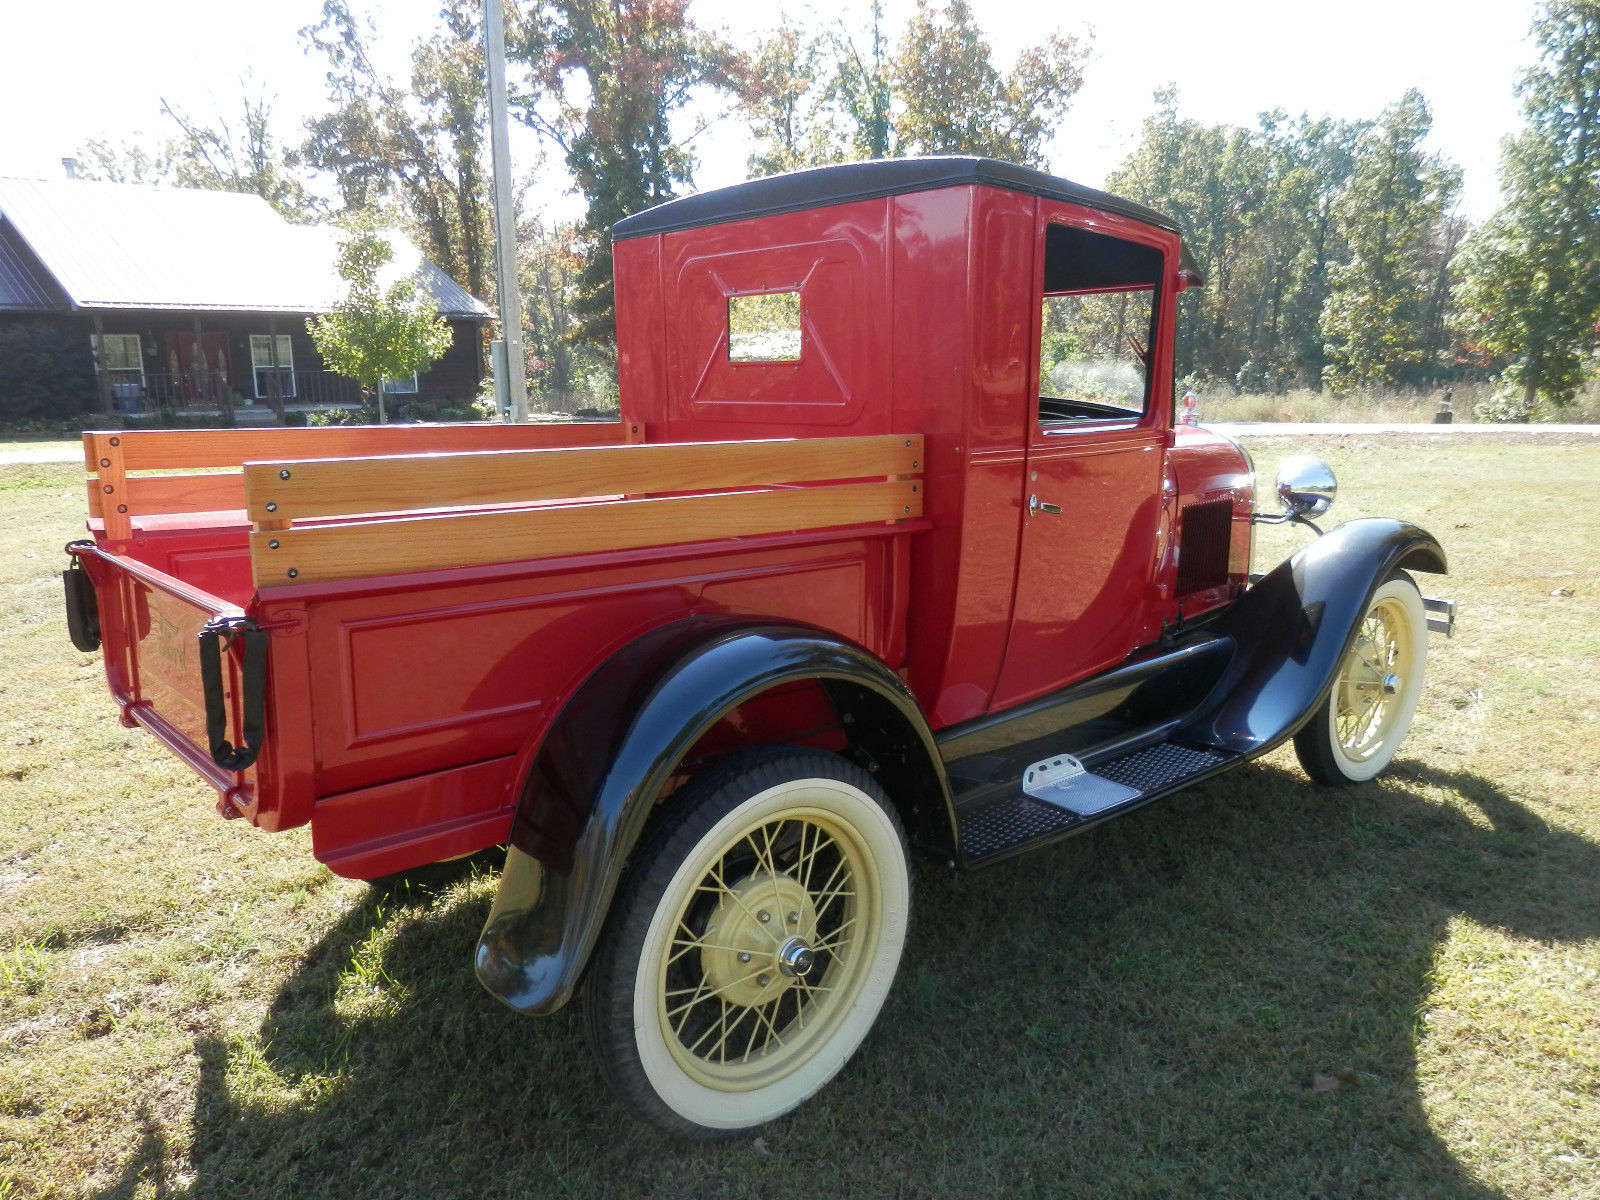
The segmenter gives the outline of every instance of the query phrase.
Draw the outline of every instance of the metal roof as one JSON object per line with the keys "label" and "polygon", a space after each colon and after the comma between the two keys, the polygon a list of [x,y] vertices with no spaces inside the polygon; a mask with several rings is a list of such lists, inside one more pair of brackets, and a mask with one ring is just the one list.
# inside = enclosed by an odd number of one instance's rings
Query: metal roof
{"label": "metal roof", "polygon": [[40,269],[4,219],[0,217],[0,312],[40,312],[61,311],[68,307],[65,299],[49,279],[48,273]]}
{"label": "metal roof", "polygon": [[[337,303],[343,287],[334,269],[340,229],[291,225],[257,195],[86,181],[0,179],[0,213],[54,278],[74,308],[310,313],[327,311]],[[385,274],[390,279],[411,274],[446,316],[487,319],[492,312],[421,255],[403,234],[389,234],[396,255]]]}

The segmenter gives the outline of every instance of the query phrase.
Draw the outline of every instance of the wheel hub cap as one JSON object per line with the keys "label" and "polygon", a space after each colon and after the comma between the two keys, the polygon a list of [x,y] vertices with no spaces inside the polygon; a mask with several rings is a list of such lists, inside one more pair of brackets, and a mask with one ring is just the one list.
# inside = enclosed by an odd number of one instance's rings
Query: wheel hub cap
{"label": "wheel hub cap", "polygon": [[789,978],[799,978],[807,976],[815,965],[815,955],[805,941],[797,937],[792,938],[781,947],[778,953],[777,960],[780,973]]}
{"label": "wheel hub cap", "polygon": [[701,964],[708,982],[728,1001],[747,1006],[763,1004],[779,996],[814,967],[815,956],[808,939],[814,937],[815,908],[804,886],[787,874],[756,871],[731,888],[711,916],[705,930]]}

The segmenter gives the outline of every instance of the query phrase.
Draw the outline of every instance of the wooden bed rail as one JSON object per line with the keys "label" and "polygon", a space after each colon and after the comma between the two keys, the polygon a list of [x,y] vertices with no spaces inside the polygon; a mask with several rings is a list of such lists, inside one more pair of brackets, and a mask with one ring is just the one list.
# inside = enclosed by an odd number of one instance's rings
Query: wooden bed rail
{"label": "wooden bed rail", "polygon": [[[643,441],[639,424],[575,422],[542,424],[420,425],[107,431],[88,432],[83,435],[90,516],[104,519],[107,538],[118,541],[130,537],[134,518],[159,514],[243,510],[245,497],[241,468],[246,459],[314,460],[369,455],[472,452],[582,446],[616,446]],[[213,474],[151,475],[150,471],[221,471]]]}
{"label": "wooden bed rail", "polygon": [[923,442],[919,434],[870,437],[641,445],[251,463],[244,467],[246,510],[255,528],[250,537],[255,585],[265,587],[846,525],[904,520],[922,513]]}

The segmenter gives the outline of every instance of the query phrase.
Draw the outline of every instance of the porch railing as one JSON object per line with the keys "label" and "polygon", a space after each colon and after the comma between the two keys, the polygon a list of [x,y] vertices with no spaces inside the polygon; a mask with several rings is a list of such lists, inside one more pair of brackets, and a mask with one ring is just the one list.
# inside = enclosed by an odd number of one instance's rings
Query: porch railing
{"label": "porch railing", "polygon": [[114,409],[126,413],[168,413],[190,415],[218,414],[230,418],[239,407],[259,406],[270,409],[281,418],[285,408],[319,408],[362,404],[362,388],[350,379],[325,370],[259,372],[262,395],[258,395],[254,377],[242,384],[231,383],[222,371],[195,371],[181,372],[145,372],[143,376],[115,371],[110,372],[109,389]]}

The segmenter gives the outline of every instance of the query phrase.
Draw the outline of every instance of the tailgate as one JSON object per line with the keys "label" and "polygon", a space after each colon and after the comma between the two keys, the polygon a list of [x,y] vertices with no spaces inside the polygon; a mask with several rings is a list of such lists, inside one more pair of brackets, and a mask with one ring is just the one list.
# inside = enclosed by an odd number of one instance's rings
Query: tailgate
{"label": "tailgate", "polygon": [[97,638],[103,645],[107,680],[126,726],[142,725],[225,795],[222,809],[227,816],[248,804],[247,774],[261,746],[266,637],[241,608],[136,560],[82,541],[68,546],[74,565],[65,573],[69,629],[79,650],[90,650]]}

